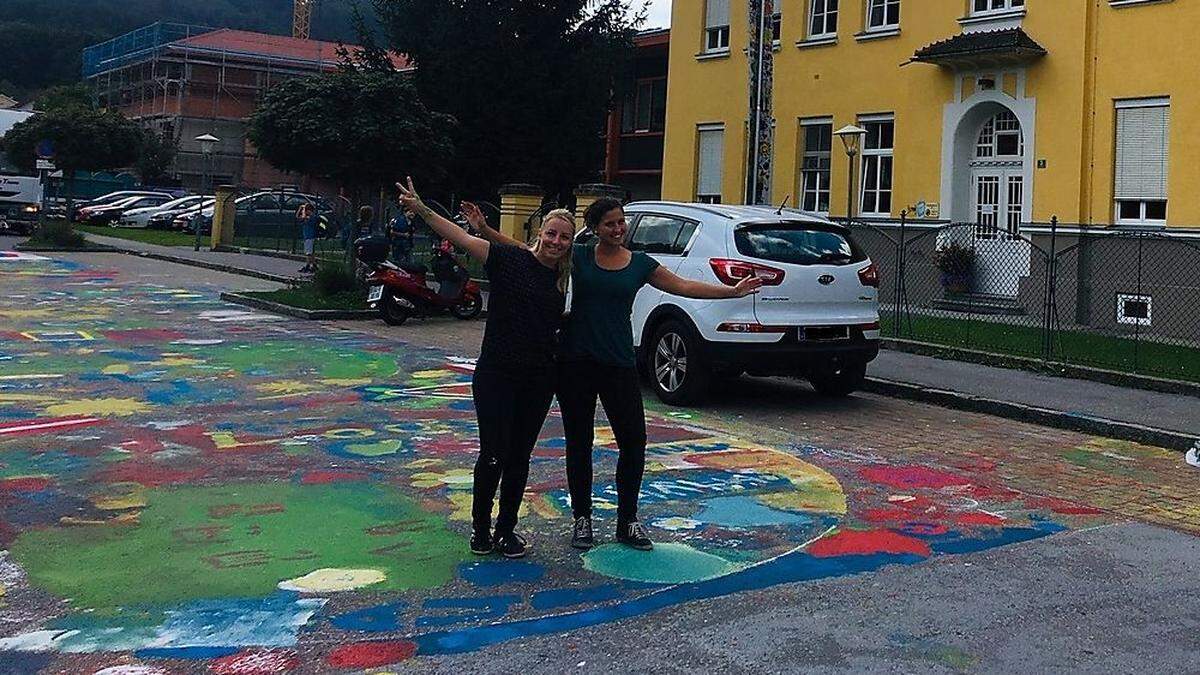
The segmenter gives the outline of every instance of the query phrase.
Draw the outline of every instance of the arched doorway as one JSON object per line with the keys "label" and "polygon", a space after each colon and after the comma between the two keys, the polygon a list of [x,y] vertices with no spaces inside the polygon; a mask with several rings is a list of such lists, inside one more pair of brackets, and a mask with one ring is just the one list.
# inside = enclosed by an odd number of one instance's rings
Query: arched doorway
{"label": "arched doorway", "polygon": [[1024,136],[1020,122],[1014,113],[1007,109],[1001,109],[981,124],[975,136],[974,156],[970,163],[971,197],[971,213],[977,226],[977,239],[1011,240],[1019,237],[1026,195],[1025,184]]}

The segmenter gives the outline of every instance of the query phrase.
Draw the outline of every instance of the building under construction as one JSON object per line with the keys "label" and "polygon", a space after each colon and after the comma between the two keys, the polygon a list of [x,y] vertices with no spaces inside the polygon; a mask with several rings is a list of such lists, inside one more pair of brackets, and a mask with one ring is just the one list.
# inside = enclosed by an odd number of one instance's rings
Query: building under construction
{"label": "building under construction", "polygon": [[[249,189],[289,185],[312,189],[305,178],[277,170],[259,158],[246,137],[247,121],[265,90],[289,78],[309,76],[335,70],[340,60],[337,43],[235,30],[162,23],[156,23],[83,50],[83,75],[93,86],[100,106],[115,109],[176,141],[178,150],[172,171],[186,188],[203,189],[206,164],[213,184],[229,183]],[[206,160],[195,137],[210,134],[220,139],[211,157]],[[394,57],[398,69],[409,67],[400,57]]]}

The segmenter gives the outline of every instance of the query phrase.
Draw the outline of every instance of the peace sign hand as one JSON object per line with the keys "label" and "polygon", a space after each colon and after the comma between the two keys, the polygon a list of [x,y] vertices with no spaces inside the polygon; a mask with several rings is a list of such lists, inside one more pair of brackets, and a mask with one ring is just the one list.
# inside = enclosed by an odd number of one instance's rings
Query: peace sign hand
{"label": "peace sign hand", "polygon": [[401,205],[419,214],[427,208],[416,191],[411,177],[407,177],[407,187],[403,184],[398,182],[395,184],[399,192],[399,201]]}

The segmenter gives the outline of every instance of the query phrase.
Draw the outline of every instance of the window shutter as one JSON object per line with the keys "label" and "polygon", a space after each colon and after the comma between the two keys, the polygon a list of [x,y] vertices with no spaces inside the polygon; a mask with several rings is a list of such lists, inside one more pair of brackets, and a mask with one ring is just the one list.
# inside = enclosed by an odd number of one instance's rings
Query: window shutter
{"label": "window shutter", "polygon": [[1117,109],[1117,122],[1115,196],[1120,200],[1165,200],[1167,195],[1169,133],[1169,107],[1164,105],[1146,107],[1122,107]]}
{"label": "window shutter", "polygon": [[710,28],[729,25],[729,0],[707,0],[706,15],[706,27]]}
{"label": "window shutter", "polygon": [[721,195],[722,181],[723,147],[723,129],[708,129],[699,131],[698,172],[697,195]]}

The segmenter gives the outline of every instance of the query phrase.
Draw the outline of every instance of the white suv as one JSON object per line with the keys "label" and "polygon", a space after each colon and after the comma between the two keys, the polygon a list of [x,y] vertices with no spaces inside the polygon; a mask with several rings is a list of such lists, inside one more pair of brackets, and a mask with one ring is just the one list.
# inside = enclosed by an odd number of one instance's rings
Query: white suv
{"label": "white suv", "polygon": [[807,378],[819,393],[845,397],[862,384],[867,364],[879,354],[878,270],[845,227],[812,213],[766,207],[649,202],[638,202],[625,206],[630,231],[628,247],[647,253],[676,274],[689,279],[733,285],[750,274],[765,280],[761,292],[751,297],[718,301],[688,300],[645,286],[636,297],[631,322],[642,369],[651,376],[656,394],[667,404],[684,405],[701,401],[716,378],[735,377],[745,373],[762,376],[789,375]]}

